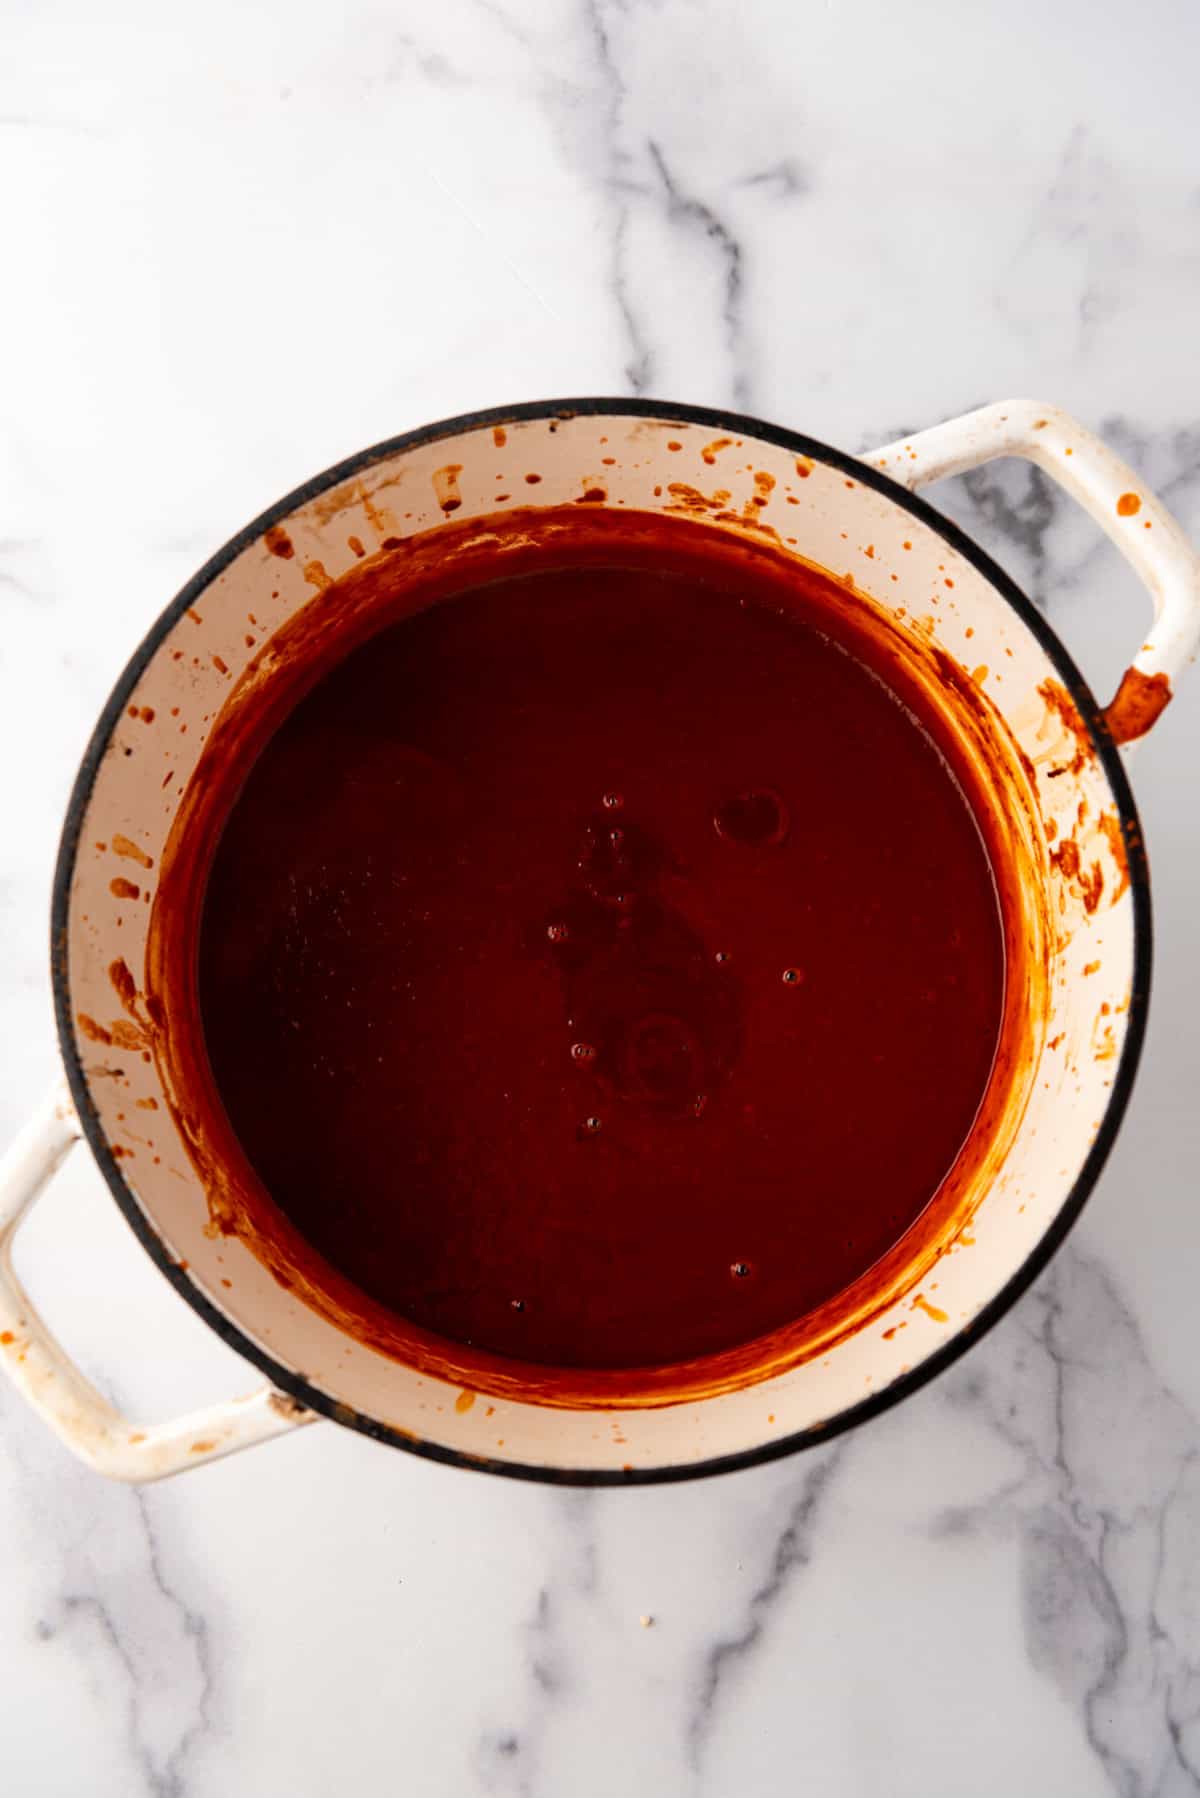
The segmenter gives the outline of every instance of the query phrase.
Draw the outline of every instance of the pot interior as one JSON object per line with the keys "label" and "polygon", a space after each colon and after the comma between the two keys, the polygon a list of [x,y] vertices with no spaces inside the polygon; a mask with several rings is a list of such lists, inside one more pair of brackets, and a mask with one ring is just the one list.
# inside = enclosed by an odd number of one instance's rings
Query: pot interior
{"label": "pot interior", "polygon": [[[1096,710],[1070,663],[988,563],[922,505],[845,457],[765,429],[690,413],[659,416],[614,404],[470,422],[381,449],[312,484],[224,550],[165,614],[115,693],[83,772],[64,840],[56,972],[65,1053],[93,1144],[123,1208],[189,1299],[284,1386],[320,1409],[426,1451],[498,1466],[596,1478],[685,1471],[742,1458],[818,1432],[899,1390],[967,1334],[1002,1292],[1030,1268],[1086,1190],[1128,1086],[1144,994],[1144,873],[1127,791],[1113,753],[1096,742],[1086,721]],[[548,1404],[513,1381],[477,1379],[450,1364],[408,1365],[362,1335],[219,1224],[220,1178],[198,1149],[196,1115],[169,1053],[170,1024],[145,973],[152,904],[182,797],[233,694],[269,671],[272,640],[319,613],[332,581],[388,543],[440,528],[459,537],[499,511],[580,503],[614,512],[669,513],[768,542],[843,579],[847,606],[875,608],[905,656],[927,668],[1006,833],[1013,889],[1003,895],[1011,980],[994,1115],[938,1224],[860,1304],[818,1321],[807,1337],[716,1380],[667,1383],[646,1402],[624,1403],[618,1389]]]}

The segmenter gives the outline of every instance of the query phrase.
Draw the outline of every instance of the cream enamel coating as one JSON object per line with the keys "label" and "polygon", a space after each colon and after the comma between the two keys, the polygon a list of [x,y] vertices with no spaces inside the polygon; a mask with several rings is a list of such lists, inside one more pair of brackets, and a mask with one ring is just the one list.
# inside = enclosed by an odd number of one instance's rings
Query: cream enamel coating
{"label": "cream enamel coating", "polygon": [[[739,1456],[834,1421],[946,1348],[1023,1268],[1062,1212],[1109,1108],[1127,1030],[1136,951],[1135,919],[1109,776],[1039,689],[1060,677],[1055,662],[1003,592],[931,524],[840,466],[756,435],[744,421],[627,413],[618,406],[463,425],[430,440],[382,452],[354,477],[310,495],[231,557],[157,642],[112,729],[86,803],[71,878],[63,972],[87,1102],[145,1225],[202,1298],[281,1372],[292,1371],[332,1414],[354,1415],[437,1451],[561,1477],[676,1470]],[[380,541],[437,526],[451,499],[455,524],[520,505],[561,505],[600,487],[611,507],[702,510],[732,531],[755,519],[805,558],[851,578],[917,646],[933,644],[973,676],[1025,757],[1037,805],[1021,855],[1056,920],[1048,1004],[1029,1024],[1033,1052],[1023,1118],[964,1231],[923,1283],[825,1354],[742,1390],[658,1409],[572,1410],[498,1399],[459,1408],[458,1391],[363,1347],[284,1290],[238,1240],[218,1235],[160,1081],[138,992],[154,879],[177,805],[227,693],[274,632]],[[67,1102],[55,1095],[0,1168],[0,1361],[34,1405],[85,1460],[119,1478],[152,1479],[261,1440],[311,1415],[271,1391],[144,1433],[120,1419],[68,1363],[14,1280],[6,1251],[14,1228],[78,1132]],[[1017,401],[948,424],[862,459],[907,487],[998,454],[1030,455],[1081,499],[1127,552],[1152,591],[1157,620],[1137,665],[1175,677],[1195,650],[1200,618],[1196,558],[1167,514],[1103,446],[1055,409]],[[1123,538],[1111,500],[1136,490],[1155,529]],[[1067,837],[1078,853],[1054,858]]]}

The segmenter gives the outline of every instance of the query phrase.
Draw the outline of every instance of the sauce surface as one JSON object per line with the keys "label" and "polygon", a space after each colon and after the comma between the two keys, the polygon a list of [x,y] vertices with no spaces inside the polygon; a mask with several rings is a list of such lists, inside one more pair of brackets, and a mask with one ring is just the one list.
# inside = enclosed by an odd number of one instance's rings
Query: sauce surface
{"label": "sauce surface", "polygon": [[211,865],[198,942],[198,993],[209,1063],[227,1114],[256,1175],[306,1242],[369,1297],[423,1330],[478,1351],[565,1370],[649,1367],[718,1353],[795,1321],[863,1274],[920,1216],[963,1147],[989,1079],[1004,1003],[1004,950],[995,881],[978,825],[915,689],[898,695],[871,666],[868,642],[838,643],[826,579],[799,566],[775,576],[695,558],[682,523],[652,549],[626,549],[477,584],[382,630],[318,680],[260,752],[229,812]]}

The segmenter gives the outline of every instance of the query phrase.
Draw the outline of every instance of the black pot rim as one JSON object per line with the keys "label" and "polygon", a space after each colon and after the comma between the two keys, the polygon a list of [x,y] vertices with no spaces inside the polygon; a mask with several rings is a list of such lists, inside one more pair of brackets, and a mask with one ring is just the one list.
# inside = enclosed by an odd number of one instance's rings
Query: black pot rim
{"label": "black pot rim", "polygon": [[[798,432],[729,411],[643,398],[589,397],[526,402],[462,414],[398,435],[347,458],[292,490],[238,532],[192,577],[149,629],[118,679],[87,745],[68,801],[54,876],[51,909],[51,966],[56,1025],[66,1074],[83,1132],[124,1217],[159,1270],[217,1335],[303,1406],[382,1442],[428,1459],[518,1479],[577,1486],[637,1486],[700,1478],[765,1463],[826,1441],[894,1406],[945,1370],[981,1340],[1041,1273],[1072,1227],[1100,1176],[1126,1110],[1144,1041],[1150,986],[1152,943],[1149,873],[1138,814],[1122,761],[1092,690],[1045,619],[1010,577],[956,525],[872,465]],[[640,417],[746,436],[828,464],[902,508],[936,533],[1000,592],[1046,653],[1086,725],[1118,806],[1134,910],[1134,971],[1123,1047],[1102,1121],[1077,1177],[1052,1223],[1020,1266],[980,1312],[942,1348],[879,1392],[817,1425],[743,1451],[702,1461],[624,1471],[543,1467],[476,1455],[409,1436],[325,1394],[302,1374],[279,1364],[225,1316],[169,1253],[139,1205],[99,1125],[72,1029],[66,948],[71,886],[83,822],[101,759],[132,690],[167,633],[237,555],[306,502],[398,452],[486,427],[577,416]]]}

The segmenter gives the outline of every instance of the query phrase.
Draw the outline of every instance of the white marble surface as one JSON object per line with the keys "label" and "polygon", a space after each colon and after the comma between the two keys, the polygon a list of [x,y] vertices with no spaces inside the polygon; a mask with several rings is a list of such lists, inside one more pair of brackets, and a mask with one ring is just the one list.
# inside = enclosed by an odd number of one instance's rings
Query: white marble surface
{"label": "white marble surface", "polygon": [[[46,895],[62,804],[95,711],[146,624],[211,548],[288,486],[360,445],[453,410],[552,393],[637,391],[741,406],[853,449],[1017,390],[1060,402],[1109,435],[1200,534],[1200,398],[1194,378],[1200,239],[1199,14],[1178,0],[1116,5],[864,0],[476,0],[87,6],[80,0],[10,0],[0,10],[0,180],[5,228],[0,372],[0,1135],[16,1128],[55,1065],[46,965]],[[989,1340],[932,1389],[827,1451],[710,1483],[640,1492],[565,1495],[423,1464],[328,1426],[141,1494],[87,1475],[0,1389],[0,1781],[20,1798],[185,1798],[396,1791],[409,1798],[776,1797],[1175,1797],[1200,1790],[1200,1330],[1195,1302],[1200,1148],[1200,680],[1171,707],[1135,770],[1157,885],[1158,982],[1144,1069],[1118,1149],[1085,1217],[1049,1274]],[[253,1383],[149,1267],[82,1154],[28,1228],[21,1263],[56,1325],[108,1392],[149,1417]],[[946,486],[940,500],[1027,585],[1103,686],[1139,638],[1140,598],[1093,528],[1027,470],[1005,467]]]}

